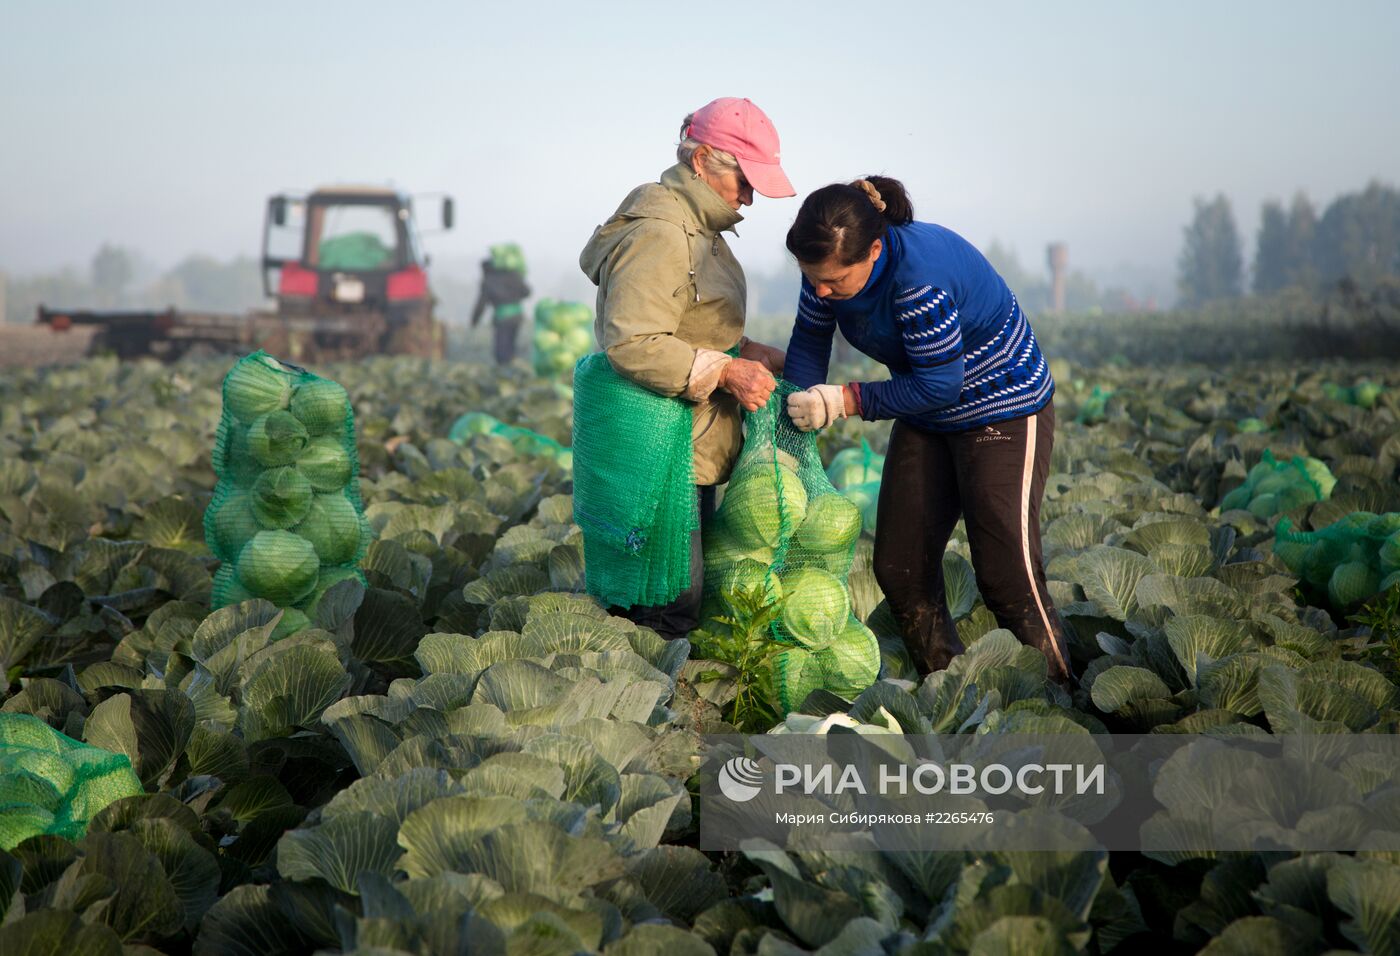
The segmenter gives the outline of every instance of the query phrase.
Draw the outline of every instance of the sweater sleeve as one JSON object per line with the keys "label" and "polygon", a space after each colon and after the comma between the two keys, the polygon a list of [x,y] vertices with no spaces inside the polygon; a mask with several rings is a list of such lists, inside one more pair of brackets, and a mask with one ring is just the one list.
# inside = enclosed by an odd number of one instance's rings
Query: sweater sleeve
{"label": "sweater sleeve", "polygon": [[811,286],[804,277],[801,287],[795,323],[786,354],[784,378],[802,389],[826,382],[836,323],[835,315],[831,308],[816,296]]}
{"label": "sweater sleeve", "polygon": [[893,372],[889,381],[862,383],[860,387],[860,415],[867,420],[883,420],[924,413],[953,404],[958,400],[963,384],[964,355],[958,312],[950,294],[931,285],[900,290],[895,299],[895,317],[910,368],[910,372]]}

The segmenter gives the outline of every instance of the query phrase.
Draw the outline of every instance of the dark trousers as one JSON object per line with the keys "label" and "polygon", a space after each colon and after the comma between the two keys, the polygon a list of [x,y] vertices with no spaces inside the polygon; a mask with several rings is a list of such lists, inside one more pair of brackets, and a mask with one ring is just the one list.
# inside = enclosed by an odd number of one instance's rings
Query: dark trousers
{"label": "dark trousers", "polygon": [[920,674],[945,669],[952,657],[963,650],[945,600],[942,560],[949,537],[960,516],[964,518],[974,571],[983,600],[1000,625],[1047,655],[1050,677],[1060,683],[1072,679],[1066,632],[1047,591],[1040,538],[1040,508],[1053,447],[1054,411],[1050,404],[1033,415],[951,435],[927,432],[899,422],[893,426],[878,505],[874,571]]}
{"label": "dark trousers", "polygon": [[[689,586],[672,601],[662,605],[636,605],[630,608],[611,608],[610,613],[627,618],[640,626],[650,627],[667,640],[685,637],[699,625],[704,585],[704,568],[701,530],[696,530],[691,537],[691,574]],[[702,527],[709,524],[715,510],[715,485],[696,486],[697,501]]]}
{"label": "dark trousers", "polygon": [[516,342],[522,322],[523,316],[518,315],[509,318],[495,319],[493,323],[494,345],[494,357],[497,365],[506,365],[512,362],[516,355]]}

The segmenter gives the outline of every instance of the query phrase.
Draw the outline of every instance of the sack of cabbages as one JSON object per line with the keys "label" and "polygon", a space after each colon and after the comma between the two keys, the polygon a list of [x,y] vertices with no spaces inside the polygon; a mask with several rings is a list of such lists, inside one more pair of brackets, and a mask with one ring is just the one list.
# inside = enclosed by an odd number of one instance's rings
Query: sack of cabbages
{"label": "sack of cabbages", "polygon": [[373,538],[360,497],[353,413],[344,387],[259,351],[237,361],[224,379],[222,412],[212,459],[218,482],[204,517],[206,540],[221,564],[215,578],[211,602],[214,609],[260,597],[285,610],[279,633],[293,633],[314,620],[318,602],[328,589],[347,579],[365,580],[357,566]]}

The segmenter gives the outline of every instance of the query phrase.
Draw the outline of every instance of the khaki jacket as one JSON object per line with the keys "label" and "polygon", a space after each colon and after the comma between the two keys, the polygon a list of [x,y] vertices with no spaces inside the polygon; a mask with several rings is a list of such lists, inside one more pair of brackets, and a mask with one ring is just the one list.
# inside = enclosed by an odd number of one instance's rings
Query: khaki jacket
{"label": "khaki jacket", "polygon": [[744,273],[721,233],[732,228],[743,219],[685,165],[678,164],[661,175],[659,183],[644,184],[631,192],[610,219],[596,229],[580,256],[580,267],[598,287],[595,333],[613,368],[621,375],[654,392],[693,403],[694,478],[697,484],[715,484],[727,480],[741,446],[741,410],[733,396],[714,387],[725,360],[720,354],[738,345],[743,337],[747,293]]}

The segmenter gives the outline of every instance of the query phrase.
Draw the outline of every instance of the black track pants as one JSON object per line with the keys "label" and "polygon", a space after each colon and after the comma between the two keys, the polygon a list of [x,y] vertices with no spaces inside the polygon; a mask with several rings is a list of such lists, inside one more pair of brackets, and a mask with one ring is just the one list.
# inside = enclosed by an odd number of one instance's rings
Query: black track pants
{"label": "black track pants", "polygon": [[974,571],[985,604],[1001,626],[1046,655],[1051,678],[1061,683],[1072,678],[1066,634],[1046,588],[1040,536],[1040,508],[1050,463],[1054,431],[1054,406],[1048,405],[1035,414],[964,432],[945,434],[927,432],[899,422],[894,423],[879,498],[874,563],[876,577],[899,624],[917,669],[922,674],[945,668],[952,657],[963,650],[946,603],[941,561],[951,532],[960,517],[965,520]]}

